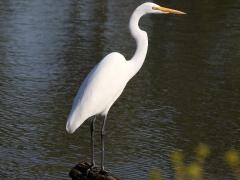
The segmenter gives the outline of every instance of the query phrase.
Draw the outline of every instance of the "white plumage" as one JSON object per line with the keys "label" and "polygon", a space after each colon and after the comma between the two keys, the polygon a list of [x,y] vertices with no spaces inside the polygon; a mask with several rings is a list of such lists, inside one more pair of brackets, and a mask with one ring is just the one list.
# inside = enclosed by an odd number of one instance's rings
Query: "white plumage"
{"label": "white plumage", "polygon": [[127,71],[128,61],[120,54],[115,52],[108,55],[91,71],[83,82],[74,100],[71,112],[68,119],[67,126],[67,131],[71,133],[75,131],[86,119],[96,114],[107,115],[108,111],[112,105],[122,92],[128,81]]}

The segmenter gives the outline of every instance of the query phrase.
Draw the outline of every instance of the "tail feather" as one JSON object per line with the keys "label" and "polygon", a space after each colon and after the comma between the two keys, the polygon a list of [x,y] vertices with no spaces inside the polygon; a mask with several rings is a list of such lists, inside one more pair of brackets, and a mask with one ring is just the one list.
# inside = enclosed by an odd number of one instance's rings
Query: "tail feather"
{"label": "tail feather", "polygon": [[75,113],[71,113],[68,118],[66,126],[66,131],[71,134],[75,132],[78,127],[80,127],[87,118],[85,118],[82,116]]}

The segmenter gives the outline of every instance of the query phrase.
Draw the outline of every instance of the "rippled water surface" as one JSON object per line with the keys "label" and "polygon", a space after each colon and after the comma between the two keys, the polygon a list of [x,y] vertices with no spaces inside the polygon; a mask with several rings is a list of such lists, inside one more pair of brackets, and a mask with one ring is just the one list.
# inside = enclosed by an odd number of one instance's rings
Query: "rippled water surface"
{"label": "rippled water surface", "polygon": [[[143,67],[139,73],[130,82],[121,97],[110,110],[107,123],[106,152],[106,167],[122,179],[146,179],[149,170],[155,167],[161,169],[167,179],[173,179],[173,173],[169,159],[169,153],[176,148],[182,149],[186,153],[189,160],[193,157],[193,150],[199,142],[207,143],[211,148],[212,155],[207,164],[205,173],[207,179],[232,179],[222,159],[223,154],[227,149],[240,147],[240,42],[240,0],[234,0],[210,1],[206,0],[178,1],[171,1],[162,1],[163,5],[185,11],[189,14],[185,16],[150,15],[143,18],[140,24],[142,28],[148,32],[149,40],[149,51]],[[135,48],[135,44],[130,35],[128,28],[129,17],[136,6],[145,1],[137,0],[116,1],[74,0],[70,1],[58,0],[26,0],[22,1],[14,0],[1,0],[0,5],[0,163],[0,179],[68,179],[68,173],[71,167],[81,160],[89,160],[89,121],[85,122],[77,132],[72,135],[67,134],[65,130],[66,119],[71,107],[71,103],[83,79],[93,66],[107,54],[113,51],[118,51],[124,54],[127,59],[131,58]],[[97,156],[100,156],[100,144],[97,142]],[[99,134],[101,122],[98,117],[97,129]],[[99,135],[95,140],[100,141]]]}

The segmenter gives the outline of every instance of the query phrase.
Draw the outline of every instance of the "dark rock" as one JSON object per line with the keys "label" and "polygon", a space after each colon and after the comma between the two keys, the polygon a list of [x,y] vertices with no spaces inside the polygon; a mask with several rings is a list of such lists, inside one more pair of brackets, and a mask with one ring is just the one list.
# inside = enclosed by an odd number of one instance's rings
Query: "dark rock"
{"label": "dark rock", "polygon": [[106,171],[103,171],[96,167],[94,167],[92,168],[90,164],[86,162],[81,162],[76,165],[76,166],[72,168],[69,174],[69,175],[72,179],[73,180],[117,180],[119,179],[115,177],[110,173]]}

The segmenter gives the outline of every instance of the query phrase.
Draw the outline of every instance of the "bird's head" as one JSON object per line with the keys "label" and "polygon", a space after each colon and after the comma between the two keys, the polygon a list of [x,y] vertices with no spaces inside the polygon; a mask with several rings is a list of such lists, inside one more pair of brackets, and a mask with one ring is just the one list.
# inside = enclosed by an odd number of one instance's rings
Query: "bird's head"
{"label": "bird's head", "polygon": [[144,12],[144,14],[150,14],[148,13],[157,14],[176,14],[180,15],[187,14],[185,13],[184,12],[173,9],[168,8],[160,6],[154,3],[148,2],[147,3],[143,3],[142,5],[138,7],[140,11]]}

